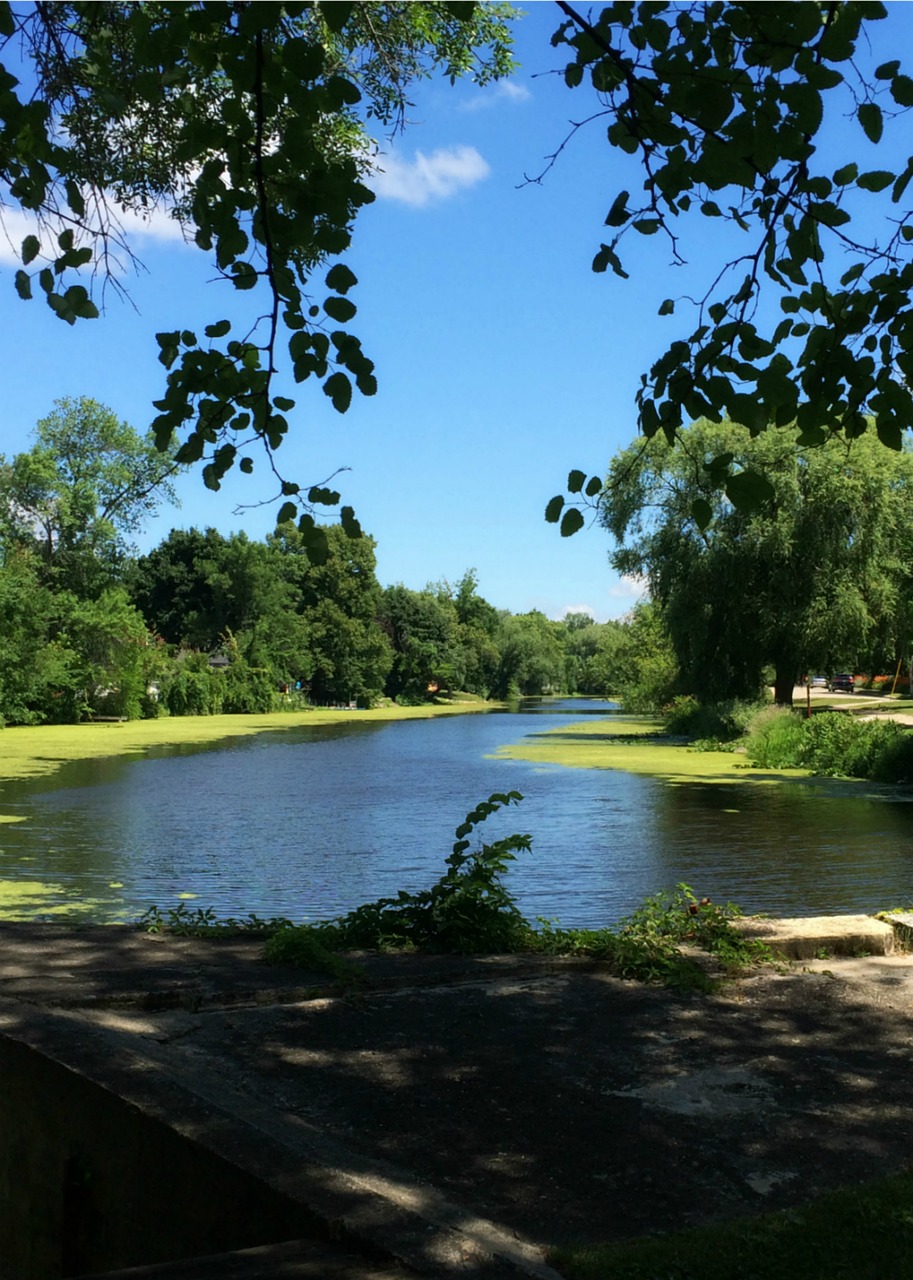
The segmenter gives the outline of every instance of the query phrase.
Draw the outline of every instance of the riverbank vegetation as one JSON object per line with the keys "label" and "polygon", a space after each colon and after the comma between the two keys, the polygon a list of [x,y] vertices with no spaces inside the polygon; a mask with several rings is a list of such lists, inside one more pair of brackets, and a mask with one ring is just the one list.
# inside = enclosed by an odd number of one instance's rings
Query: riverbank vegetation
{"label": "riverbank vegetation", "polygon": [[854,713],[823,706],[808,719],[803,711],[780,708],[764,703],[727,702],[722,704],[702,704],[692,698],[679,698],[661,715],[629,722],[626,716],[587,721],[534,735],[499,749],[499,757],[581,768],[613,768],[679,781],[731,783],[772,780],[772,771],[784,779],[813,775],[836,778],[852,778],[887,784],[913,784],[913,735],[909,728],[886,717],[863,719]]}
{"label": "riverbank vegetation", "polygon": [[482,598],[474,571],[413,590],[397,583],[383,588],[376,578],[375,542],[368,536],[351,537],[340,527],[325,527],[321,555],[290,520],[263,541],[207,529],[174,529],[148,554],[137,557],[131,541],[144,521],[169,494],[175,465],[102,405],[86,398],[61,401],[37,426],[32,450],[0,462],[0,723],[16,725],[193,715],[260,714],[330,705],[367,707],[391,698],[401,705],[422,704],[458,692],[485,700],[563,692],[610,693],[624,684],[629,655],[642,644],[642,625],[629,622],[597,624],[585,613],[556,622],[535,611],[515,616]]}
{"label": "riverbank vegetation", "polygon": [[[523,799],[519,792],[495,793],[471,810],[455,832],[456,838],[441,877],[427,890],[406,892],[363,905],[337,919],[295,926],[287,921],[261,922],[267,937],[264,956],[272,963],[324,968],[339,975],[339,953],[365,949],[494,954],[525,953],[599,958],[622,976],[696,989],[713,985],[706,968],[683,950],[685,946],[711,954],[718,968],[729,973],[773,958],[766,945],[747,939],[733,926],[739,909],[697,899],[688,886],[681,883],[674,892],[655,895],[613,929],[566,929],[551,921],[530,922],[522,914],[502,877],[519,854],[531,852],[531,836],[517,833],[473,849],[469,838],[490,815]],[[188,926],[187,913],[172,919],[172,925]],[[211,924],[204,918],[197,923],[204,933]],[[162,917],[156,914],[153,923],[160,926]]]}

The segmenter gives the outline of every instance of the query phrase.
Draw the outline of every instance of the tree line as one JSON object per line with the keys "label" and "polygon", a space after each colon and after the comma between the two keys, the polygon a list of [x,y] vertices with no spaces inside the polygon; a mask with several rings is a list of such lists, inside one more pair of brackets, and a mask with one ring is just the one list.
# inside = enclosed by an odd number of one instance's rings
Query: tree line
{"label": "tree line", "polygon": [[496,607],[480,596],[475,572],[416,591],[399,584],[383,588],[376,578],[375,541],[368,536],[352,538],[339,526],[326,527],[326,554],[318,558],[294,521],[286,521],[262,541],[210,529],[174,529],[149,553],[138,556],[130,541],[160,504],[172,496],[173,463],[109,409],[87,398],[61,401],[37,426],[33,448],[8,460],[0,458],[0,715],[7,724],[70,722],[101,716],[266,712],[288,705],[371,704],[384,697],[411,704],[458,691],[488,698],[580,691],[610,693],[622,682],[635,627],[628,623],[597,623],[581,612],[556,623],[537,611],[516,615]]}

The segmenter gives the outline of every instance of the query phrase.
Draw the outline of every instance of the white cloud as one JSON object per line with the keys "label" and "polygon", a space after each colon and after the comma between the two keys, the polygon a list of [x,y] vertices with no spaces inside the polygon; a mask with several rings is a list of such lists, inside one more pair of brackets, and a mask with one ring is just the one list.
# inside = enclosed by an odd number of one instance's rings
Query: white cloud
{"label": "white cloud", "polygon": [[417,207],[447,199],[485,179],[491,171],[488,164],[475,148],[470,146],[437,149],[428,155],[417,150],[414,159],[408,160],[392,152],[374,158],[374,170],[368,178],[368,183],[379,197],[398,201]]}
{"label": "white cloud", "polygon": [[519,103],[531,100],[532,94],[527,87],[513,80],[502,80],[490,88],[480,89],[475,96],[461,103],[460,110],[467,112],[476,112],[489,109],[504,101],[515,103]]}
{"label": "white cloud", "polygon": [[[61,221],[58,226],[49,218],[41,227],[34,214],[17,208],[7,207],[0,209],[0,265],[21,267],[21,244],[27,235],[36,235],[49,254],[57,252],[56,237],[68,224]],[[129,243],[144,241],[150,242],[184,243],[192,238],[192,228],[189,232],[164,209],[156,209],[145,214],[129,211],[117,212],[116,219],[122,234]],[[91,243],[77,235],[77,243]]]}
{"label": "white cloud", "polygon": [[194,226],[185,224],[172,217],[167,209],[158,208],[146,214],[130,213],[120,215],[121,224],[129,237],[136,236],[160,242],[193,243]]}
{"label": "white cloud", "polygon": [[587,604],[579,604],[566,606],[560,610],[555,619],[562,622],[569,614],[586,614],[595,619],[596,611],[593,607]]}
{"label": "white cloud", "polygon": [[611,598],[639,599],[647,592],[648,584],[646,577],[634,575],[622,575],[609,589],[608,593]]}

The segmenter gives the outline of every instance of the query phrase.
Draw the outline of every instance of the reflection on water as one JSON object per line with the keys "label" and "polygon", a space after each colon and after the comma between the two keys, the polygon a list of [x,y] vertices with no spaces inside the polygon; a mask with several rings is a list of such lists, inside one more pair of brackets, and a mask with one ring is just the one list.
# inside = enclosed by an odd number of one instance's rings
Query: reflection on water
{"label": "reflection on water", "polygon": [[220,913],[322,918],[381,895],[426,886],[440,873],[457,824],[470,807],[494,790],[519,789],[527,799],[485,823],[487,839],[518,830],[533,834],[533,854],[514,865],[510,880],[525,914],[560,919],[566,926],[614,922],[655,890],[683,881],[717,900],[737,900],[745,909],[797,914],[871,909],[907,900],[912,868],[913,804],[833,797],[793,783],[770,787],[675,785],[621,772],[568,769],[486,757],[501,745],[543,728],[543,714],[554,728],[608,708],[602,701],[526,702],[518,712],[382,724],[342,716],[338,725],[273,733],[199,748],[158,749],[147,756],[72,763],[48,778],[3,787],[3,809],[27,820],[0,828],[0,866],[5,882],[51,887],[34,902],[40,915],[55,906],[83,902],[94,919],[125,918],[155,903],[164,910],[185,896]]}

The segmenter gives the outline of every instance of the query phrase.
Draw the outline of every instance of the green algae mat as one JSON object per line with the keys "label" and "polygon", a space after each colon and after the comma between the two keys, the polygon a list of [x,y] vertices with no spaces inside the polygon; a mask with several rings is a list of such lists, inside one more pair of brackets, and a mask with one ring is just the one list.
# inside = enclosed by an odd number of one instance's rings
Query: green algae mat
{"label": "green algae mat", "polygon": [[645,719],[620,722],[615,716],[573,724],[527,736],[519,742],[501,747],[494,757],[521,760],[533,763],[589,769],[614,769],[659,777],[671,783],[701,782],[727,784],[766,783],[810,779],[808,771],[799,769],[777,770],[755,768],[738,752],[696,750],[660,734],[661,721]]}
{"label": "green algae mat", "polygon": [[395,706],[363,711],[323,710],[271,714],[170,717],[140,721],[11,727],[0,731],[0,781],[30,778],[49,774],[66,762],[144,752],[155,747],[204,745],[231,737],[355,722],[418,719],[492,709],[492,703],[462,701],[454,704],[410,707]]}

